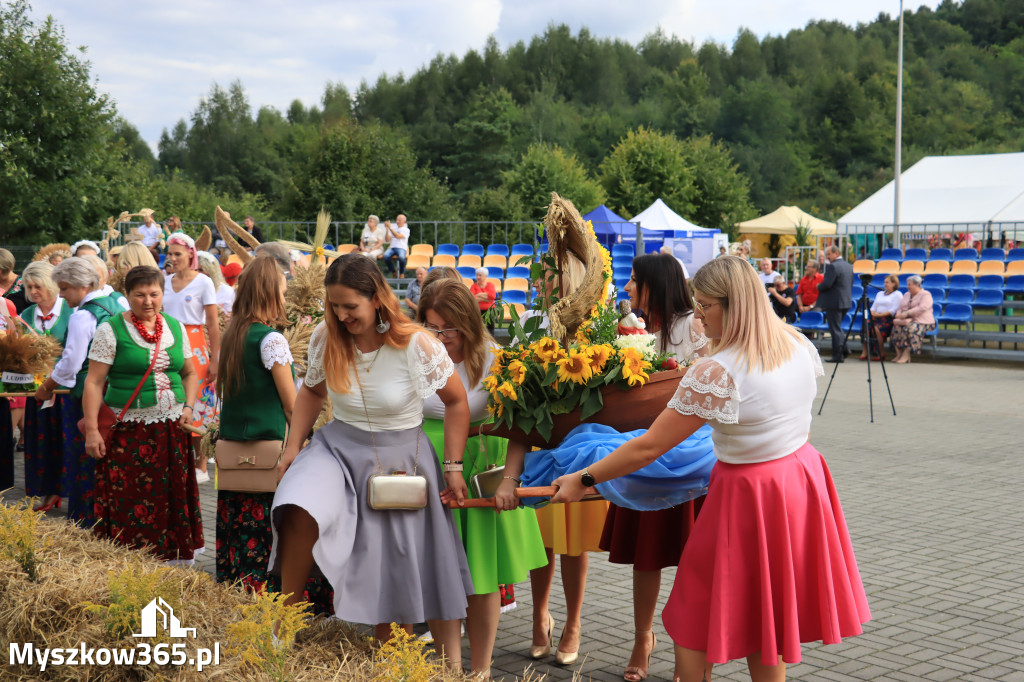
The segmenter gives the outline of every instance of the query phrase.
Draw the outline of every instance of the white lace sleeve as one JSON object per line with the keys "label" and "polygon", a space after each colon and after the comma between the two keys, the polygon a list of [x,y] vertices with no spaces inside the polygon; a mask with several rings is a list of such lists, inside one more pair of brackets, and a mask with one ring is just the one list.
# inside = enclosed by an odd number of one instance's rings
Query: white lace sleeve
{"label": "white lace sleeve", "polygon": [[306,370],[304,381],[305,385],[311,388],[315,387],[325,381],[325,375],[323,365],[324,353],[327,336],[326,325],[322,321],[314,331],[310,340],[307,353]]}
{"label": "white lace sleeve", "polygon": [[184,359],[190,359],[194,356],[191,346],[187,330],[183,324],[179,322],[179,330],[182,340],[182,350]]}
{"label": "white lace sleeve", "polygon": [[424,399],[431,395],[444,386],[455,371],[455,366],[442,343],[425,333],[417,332],[410,341],[409,348],[410,355],[409,359],[410,371],[414,387],[420,397]]}
{"label": "white lace sleeve", "polygon": [[117,345],[116,336],[110,324],[105,322],[99,325],[93,338],[88,355],[89,360],[98,362],[109,365],[113,365],[115,358]]}
{"label": "white lace sleeve", "polygon": [[707,355],[709,351],[709,341],[704,332],[703,323],[694,315],[690,315],[690,326],[689,333],[695,359],[699,357],[703,357]]}
{"label": "white lace sleeve", "polygon": [[272,332],[263,338],[260,345],[261,357],[264,366],[267,370],[271,370],[275,364],[279,364],[290,366],[293,362],[293,358],[287,341],[281,333],[277,332]]}
{"label": "white lace sleeve", "polygon": [[811,341],[806,337],[800,334],[800,337],[803,347],[810,356],[815,377],[819,377],[824,376],[824,368],[819,354],[817,349]]}
{"label": "white lace sleeve", "polygon": [[734,424],[738,422],[738,410],[740,397],[733,379],[722,365],[712,358],[701,358],[690,367],[680,384],[668,407],[684,415],[695,415],[706,420],[712,420],[725,424]]}

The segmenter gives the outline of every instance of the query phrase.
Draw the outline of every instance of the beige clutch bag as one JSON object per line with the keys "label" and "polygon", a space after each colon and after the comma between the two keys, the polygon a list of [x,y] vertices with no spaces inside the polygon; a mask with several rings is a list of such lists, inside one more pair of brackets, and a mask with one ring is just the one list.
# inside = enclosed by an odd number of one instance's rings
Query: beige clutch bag
{"label": "beige clutch bag", "polygon": [[428,490],[427,481],[424,476],[415,474],[411,475],[401,471],[396,471],[389,474],[372,474],[368,480],[368,505],[375,510],[414,510],[426,508]]}
{"label": "beige clutch bag", "polygon": [[275,492],[277,485],[277,472],[276,468],[283,450],[284,442],[279,440],[245,441],[232,441],[221,439],[215,445],[215,456],[217,467],[217,484],[219,490],[241,492]]}

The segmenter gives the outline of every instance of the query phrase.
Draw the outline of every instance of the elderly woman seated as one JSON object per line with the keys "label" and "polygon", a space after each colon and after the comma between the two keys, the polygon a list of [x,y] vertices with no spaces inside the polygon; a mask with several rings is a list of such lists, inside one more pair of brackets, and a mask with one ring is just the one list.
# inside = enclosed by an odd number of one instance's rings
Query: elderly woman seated
{"label": "elderly woman seated", "polygon": [[901,364],[910,363],[911,353],[920,354],[922,337],[928,332],[935,328],[935,320],[933,314],[933,300],[930,292],[922,288],[922,277],[915,275],[907,280],[908,292],[902,299],[893,320],[892,343],[897,352],[894,362]]}
{"label": "elderly woman seated", "polygon": [[882,360],[884,344],[891,334],[893,329],[893,316],[898,311],[904,294],[899,291],[899,282],[896,275],[890,274],[884,280],[884,289],[878,292],[870,309],[870,313],[874,331],[874,338],[866,339],[859,359],[867,361],[869,345],[874,359]]}

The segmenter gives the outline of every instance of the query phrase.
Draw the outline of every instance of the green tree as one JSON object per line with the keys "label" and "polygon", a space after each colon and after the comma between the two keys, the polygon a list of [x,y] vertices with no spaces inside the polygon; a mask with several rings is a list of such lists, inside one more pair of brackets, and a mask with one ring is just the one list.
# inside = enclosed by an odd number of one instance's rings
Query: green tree
{"label": "green tree", "polygon": [[553,191],[572,201],[581,213],[589,212],[604,202],[604,193],[599,182],[593,179],[576,157],[555,145],[533,144],[512,169],[502,174],[503,186],[508,192],[521,198],[528,220],[539,220],[545,215]]}
{"label": "green tree", "polygon": [[735,223],[753,217],[756,213],[749,199],[749,180],[739,169],[727,148],[720,142],[714,140],[709,136],[686,139],[683,145],[685,159],[689,167],[695,191],[693,212],[683,217],[702,227],[716,228],[735,236]]}
{"label": "green tree", "polygon": [[607,194],[609,207],[628,219],[660,198],[680,215],[693,214],[697,192],[692,180],[691,168],[688,163],[684,145],[675,137],[642,127],[626,134],[613,149],[601,165],[601,181]]}
{"label": "green tree", "polygon": [[106,97],[97,93],[91,85],[88,63],[68,50],[62,30],[50,16],[38,26],[29,19],[30,5],[23,0],[0,5],[0,198],[0,242],[36,244],[79,236],[89,225],[96,225],[108,211],[102,199],[110,169],[120,163],[127,147],[112,140],[111,124],[115,111]]}
{"label": "green tree", "polygon": [[510,167],[514,157],[511,142],[522,114],[509,92],[503,88],[493,90],[482,85],[472,96],[467,115],[455,123],[454,153],[446,158],[448,177],[454,188],[463,192],[477,188],[496,187],[500,181],[500,173]]}

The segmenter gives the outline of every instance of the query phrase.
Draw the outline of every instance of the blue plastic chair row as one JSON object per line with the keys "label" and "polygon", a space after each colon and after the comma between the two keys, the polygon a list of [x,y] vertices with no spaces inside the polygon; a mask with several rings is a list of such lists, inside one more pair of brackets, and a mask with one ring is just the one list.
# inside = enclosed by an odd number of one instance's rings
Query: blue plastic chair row
{"label": "blue plastic chair row", "polygon": [[529,244],[515,244],[510,249],[508,245],[502,244],[491,244],[486,249],[480,244],[468,243],[460,247],[453,243],[444,243],[438,245],[435,251],[435,255],[450,255],[457,258],[461,255],[475,255],[482,258],[486,255],[500,255],[507,258],[511,256],[530,255],[534,254],[533,246]]}
{"label": "blue plastic chair row", "polygon": [[878,260],[894,260],[901,263],[905,260],[942,261],[950,262],[964,260],[978,261],[995,260],[1007,262],[1024,260],[1024,248],[1017,247],[1005,253],[1002,248],[994,247],[983,248],[980,252],[972,248],[961,248],[954,251],[948,248],[933,248],[930,253],[922,248],[908,248],[905,254],[899,249],[889,248],[883,249]]}

